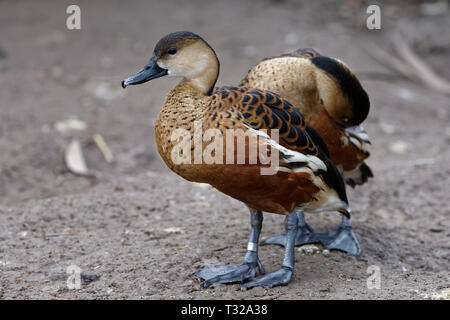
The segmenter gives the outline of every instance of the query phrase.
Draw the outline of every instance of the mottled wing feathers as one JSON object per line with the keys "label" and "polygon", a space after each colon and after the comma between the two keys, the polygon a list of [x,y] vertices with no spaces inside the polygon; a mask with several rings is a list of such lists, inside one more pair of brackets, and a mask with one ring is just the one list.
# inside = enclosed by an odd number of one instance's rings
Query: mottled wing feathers
{"label": "mottled wing feathers", "polygon": [[270,91],[241,87],[221,87],[214,90],[214,96],[217,102],[215,103],[220,103],[220,100],[229,102],[227,107],[238,113],[244,123],[255,130],[265,129],[270,130],[278,129],[280,142],[288,148],[306,154],[318,155],[318,150],[313,140],[309,135],[307,131],[307,125],[302,114],[288,102],[275,93]]}
{"label": "mottled wing feathers", "polygon": [[306,129],[307,132],[321,152],[325,154],[329,159],[330,155],[327,144],[326,143],[320,134],[314,128],[307,124]]}
{"label": "mottled wing feathers", "polygon": [[[298,151],[307,157],[314,156],[311,158],[307,158],[308,165],[312,165],[316,161],[317,168],[315,172],[322,177],[326,184],[335,190],[341,200],[348,204],[345,188],[345,184],[342,175],[328,157],[329,153],[326,144],[318,132],[306,123],[301,113],[291,105],[288,101],[283,99],[275,93],[267,90],[254,89],[243,87],[223,87],[216,90],[215,95],[225,99],[229,99],[230,107],[241,114],[243,122],[253,129],[257,130],[264,129],[268,130],[279,129],[280,144],[290,150]],[[306,162],[294,162],[286,157],[290,157],[286,153],[284,157],[288,159],[284,165],[292,168],[305,166]],[[342,212],[348,216],[348,212]]]}
{"label": "mottled wing feathers", "polygon": [[339,196],[343,201],[348,202],[346,193],[345,188],[345,184],[343,178],[341,174],[333,163],[329,159],[330,156],[328,148],[325,142],[318,132],[311,126],[307,125],[306,130],[318,148],[320,153],[324,154],[327,157],[319,156],[325,164],[327,168],[327,174],[323,175],[325,182],[337,192]]}

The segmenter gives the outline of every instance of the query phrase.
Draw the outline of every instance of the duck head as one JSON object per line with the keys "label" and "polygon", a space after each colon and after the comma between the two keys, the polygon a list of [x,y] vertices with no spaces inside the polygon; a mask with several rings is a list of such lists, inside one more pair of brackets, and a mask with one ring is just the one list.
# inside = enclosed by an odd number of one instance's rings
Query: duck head
{"label": "duck head", "polygon": [[219,62],[214,51],[204,39],[194,33],[186,31],[179,31],[170,34],[162,38],[156,45],[152,57],[149,62],[144,68],[134,75],[129,77],[122,81],[122,87],[124,88],[130,85],[140,84],[166,75],[176,77],[180,77],[189,82],[200,91],[206,94],[211,93],[217,79],[219,71]]}

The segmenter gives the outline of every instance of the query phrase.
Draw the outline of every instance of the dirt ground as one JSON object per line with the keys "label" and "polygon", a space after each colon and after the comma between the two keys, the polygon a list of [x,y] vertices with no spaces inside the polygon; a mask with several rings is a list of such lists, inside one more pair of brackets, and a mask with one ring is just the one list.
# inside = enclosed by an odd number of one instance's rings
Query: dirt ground
{"label": "dirt ground", "polygon": [[[372,46],[389,50],[389,38],[399,30],[423,59],[444,78],[450,78],[450,9],[430,15],[422,1],[379,2],[382,14],[382,30],[368,30],[365,25],[367,3],[359,1],[217,1],[17,1],[0,0],[0,186],[0,299],[405,299],[448,299],[450,295],[449,259],[450,255],[450,124],[450,98],[400,76],[369,55]],[[120,87],[120,81],[141,68],[151,55],[154,44],[164,35],[177,30],[189,30],[200,34],[216,49],[222,67],[218,85],[236,85],[249,68],[263,57],[279,54],[300,47],[314,47],[324,54],[340,58],[348,64],[360,78],[370,97],[372,109],[364,125],[373,143],[369,162],[376,176],[368,184],[348,191],[352,212],[352,223],[364,251],[359,259],[340,252],[297,253],[293,281],[286,287],[237,291],[238,285],[218,285],[202,290],[192,272],[204,266],[240,263],[244,256],[249,230],[249,215],[245,206],[207,186],[189,183],[169,171],[156,152],[153,133],[154,119],[165,95],[177,80],[163,79],[125,90]],[[72,137],[81,139],[88,167],[97,174],[96,180],[74,175],[65,166],[63,152]],[[283,249],[264,245],[259,253],[267,272],[278,269],[282,263]],[[66,7],[74,2],[81,7],[81,30],[66,30]],[[282,232],[284,217],[265,213],[262,237]],[[77,265],[83,272],[81,290],[69,290],[66,284],[67,266]],[[91,138],[97,132],[104,137],[116,160],[111,164],[106,163]],[[54,124],[74,117],[88,124],[85,130],[63,132]],[[337,220],[337,214],[307,216],[318,229],[330,228]],[[372,264],[380,268],[381,288],[372,290],[366,287]]]}

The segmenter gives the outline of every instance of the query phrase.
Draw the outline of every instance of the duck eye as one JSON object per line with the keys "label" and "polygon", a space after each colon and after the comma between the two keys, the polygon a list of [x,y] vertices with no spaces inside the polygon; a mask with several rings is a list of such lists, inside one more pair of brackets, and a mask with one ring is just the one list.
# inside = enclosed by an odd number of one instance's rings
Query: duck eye
{"label": "duck eye", "polygon": [[171,55],[174,55],[177,51],[178,50],[174,47],[172,47],[168,49],[167,53]]}

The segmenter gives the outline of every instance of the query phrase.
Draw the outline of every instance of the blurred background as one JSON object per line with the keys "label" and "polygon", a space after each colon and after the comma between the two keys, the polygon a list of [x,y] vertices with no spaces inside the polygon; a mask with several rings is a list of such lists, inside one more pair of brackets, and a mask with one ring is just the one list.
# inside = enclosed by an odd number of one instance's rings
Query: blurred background
{"label": "blurred background", "polygon": [[[199,34],[214,48],[221,62],[220,76],[217,85],[237,85],[251,66],[263,58],[304,47],[314,47],[321,53],[343,60],[360,79],[370,98],[372,110],[364,124],[373,144],[369,163],[376,177],[360,189],[348,191],[355,213],[356,229],[370,259],[400,262],[437,273],[448,271],[449,209],[448,203],[450,166],[449,82],[450,78],[450,6],[448,1],[348,1],[242,0],[220,1],[199,0],[189,1],[20,1],[0,0],[0,207],[3,213],[3,228],[0,239],[10,244],[19,232],[39,232],[22,224],[47,210],[54,210],[53,218],[68,212],[67,195],[83,197],[95,190],[105,202],[116,201],[127,211],[126,193],[112,201],[108,197],[116,191],[147,190],[155,181],[154,175],[168,177],[168,184],[182,192],[191,188],[169,173],[156,151],[153,132],[155,118],[166,94],[178,80],[166,78],[123,90],[120,81],[139,70],[151,57],[154,45],[163,36],[176,30],[188,30]],[[68,30],[66,7],[76,3],[81,9],[81,30]],[[369,30],[366,25],[369,4],[378,4],[381,10],[381,30]],[[78,158],[81,149],[88,172],[71,168],[70,157]],[[391,230],[388,248],[377,238]],[[248,218],[244,209],[236,205],[240,219],[246,223]],[[245,243],[247,235],[245,225],[239,235]],[[406,231],[401,236],[393,235],[401,228]],[[137,209],[136,202],[130,202],[129,207]],[[394,248],[404,246],[396,254]],[[379,225],[371,222],[376,216]]]}

